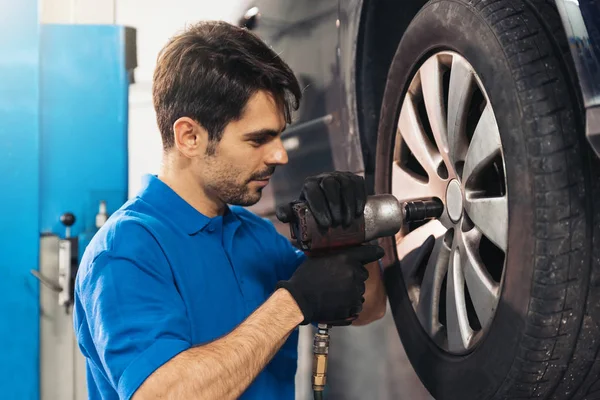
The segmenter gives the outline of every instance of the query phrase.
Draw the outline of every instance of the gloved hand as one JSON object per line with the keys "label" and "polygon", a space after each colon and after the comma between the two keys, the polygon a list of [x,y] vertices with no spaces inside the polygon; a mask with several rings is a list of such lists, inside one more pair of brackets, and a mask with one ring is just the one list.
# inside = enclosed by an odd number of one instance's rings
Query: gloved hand
{"label": "gloved hand", "polygon": [[300,265],[289,280],[277,282],[277,288],[286,288],[295,300],[302,312],[305,318],[302,325],[314,322],[335,325],[348,325],[362,310],[362,305],[364,301],[365,283],[368,277],[368,272],[364,265],[377,260],[385,255],[383,249],[375,245],[364,245],[345,249],[319,257],[308,257],[306,261]]}
{"label": "gloved hand", "polygon": [[[299,199],[307,203],[316,221],[322,228],[335,227],[341,225],[345,227],[349,226],[353,220],[363,214],[367,196],[364,177],[347,172],[339,172],[335,171],[307,178],[304,183]],[[293,215],[290,205],[286,204],[277,208],[276,213],[278,219],[284,223],[290,223]]]}
{"label": "gloved hand", "polygon": [[435,245],[436,240],[434,236],[430,235],[423,244],[404,256],[402,260],[397,260],[390,265],[384,268],[383,279],[390,304],[399,304],[405,300],[405,282],[413,280],[415,275],[423,263],[427,262]]}

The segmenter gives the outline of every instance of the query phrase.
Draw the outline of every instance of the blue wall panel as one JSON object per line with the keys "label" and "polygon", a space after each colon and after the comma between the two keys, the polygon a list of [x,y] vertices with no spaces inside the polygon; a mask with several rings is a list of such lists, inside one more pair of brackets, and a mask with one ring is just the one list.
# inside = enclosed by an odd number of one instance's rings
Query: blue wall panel
{"label": "blue wall panel", "polygon": [[60,215],[68,211],[75,215],[76,222],[72,229],[72,235],[80,235],[80,254],[89,237],[96,231],[95,220],[100,200],[106,200],[109,212],[114,211],[127,200],[127,163],[128,77],[125,62],[125,27],[102,25],[42,25],[41,106],[41,231],[64,234],[64,229],[59,220]]}
{"label": "blue wall panel", "polygon": [[29,271],[38,266],[39,222],[39,39],[38,2],[34,0],[9,1],[1,0],[0,5],[0,111],[0,225],[2,232],[0,243],[0,339],[2,346],[0,353],[0,398],[10,400],[37,400],[39,390],[38,381],[39,327],[38,284]]}

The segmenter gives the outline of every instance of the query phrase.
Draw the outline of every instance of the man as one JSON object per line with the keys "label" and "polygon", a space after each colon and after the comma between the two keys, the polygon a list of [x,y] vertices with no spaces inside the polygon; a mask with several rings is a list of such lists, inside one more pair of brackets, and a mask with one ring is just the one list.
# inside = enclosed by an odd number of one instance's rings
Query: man
{"label": "man", "polygon": [[[276,231],[271,224],[242,208],[256,203],[277,166],[288,163],[280,137],[302,95],[292,71],[277,55],[251,33],[225,23],[199,23],[172,39],[160,53],[154,77],[153,99],[164,148],[163,161],[159,176],[147,176],[141,193],[114,213],[87,247],[76,279],[74,325],[81,350],[87,360],[89,399],[228,399],[232,398],[273,399],[294,399],[294,378],[296,370],[298,325],[328,321],[336,325],[366,324],[384,315],[386,299],[376,261],[384,255],[380,247],[368,244],[328,256],[307,257]],[[347,224],[363,212],[366,196],[362,177],[336,172],[307,179],[300,197],[306,200],[323,226]],[[284,222],[290,217],[281,209],[279,216]]]}

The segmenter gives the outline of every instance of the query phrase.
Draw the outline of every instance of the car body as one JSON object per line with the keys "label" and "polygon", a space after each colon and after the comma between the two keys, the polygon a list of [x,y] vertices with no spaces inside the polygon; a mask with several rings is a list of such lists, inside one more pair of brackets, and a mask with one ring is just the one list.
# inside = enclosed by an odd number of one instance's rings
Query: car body
{"label": "car body", "polygon": [[[438,319],[444,307],[443,331],[429,332],[420,307],[427,272],[421,272],[418,290],[411,286],[407,272],[391,273],[386,282],[394,320],[365,330],[339,332],[341,354],[332,357],[333,398],[428,398],[425,391],[409,392],[416,384],[399,364],[397,344],[388,332],[395,327],[420,379],[435,399],[488,400],[534,397],[581,400],[600,397],[599,374],[592,366],[600,350],[591,338],[600,335],[600,312],[594,308],[600,293],[595,284],[600,267],[596,251],[600,222],[596,220],[600,206],[597,181],[600,150],[600,4],[595,0],[431,0],[307,0],[303,1],[253,0],[239,24],[255,32],[291,65],[305,93],[294,123],[281,135],[290,163],[275,173],[262,201],[251,209],[272,220],[283,234],[289,233],[274,217],[275,207],[296,199],[306,177],[335,169],[364,175],[369,193],[390,192],[401,199],[418,198],[417,191],[434,181],[444,183],[435,196],[465,211],[445,215],[444,229],[434,236],[439,250],[449,237],[444,283],[435,271],[437,298],[429,306]],[[470,137],[466,158],[497,143],[494,153],[480,155],[491,160],[498,176],[485,175],[468,179],[464,174],[476,171],[465,158],[449,160],[435,130],[458,130],[460,119],[449,121],[454,101],[463,101],[461,92],[441,72],[466,71],[475,78],[468,88],[478,87],[482,95],[475,134],[485,114],[485,139]],[[387,253],[382,263],[395,266],[418,251],[426,236],[415,235],[424,227],[415,226],[381,242]],[[418,174],[408,155],[422,164],[432,154],[443,170],[428,169],[413,185],[394,189],[394,170],[389,161]],[[456,313],[490,317],[467,328],[469,344],[457,342]],[[440,153],[416,153],[413,134],[420,127],[438,147]],[[501,183],[494,197],[501,210],[486,217],[484,187],[495,178]],[[482,281],[475,280],[463,261],[474,254],[488,268]],[[472,250],[464,240],[473,230],[482,232]],[[348,376],[356,373],[372,385],[365,390]],[[449,116],[442,124],[436,118],[435,103]],[[435,78],[441,89],[432,96]],[[425,103],[422,116],[415,102]],[[491,271],[488,264],[499,264],[499,271]],[[416,113],[410,114],[410,105],[414,100]],[[490,299],[482,288],[494,293]]]}
{"label": "car body", "polygon": [[[388,68],[404,29],[425,2],[417,0],[398,1],[326,0],[285,1],[275,0],[258,0],[247,3],[247,14],[240,17],[240,25],[248,26],[278,52],[296,73],[304,90],[304,97],[293,125],[287,129],[282,138],[289,154],[289,165],[273,177],[268,201],[256,208],[260,214],[272,217],[276,205],[291,201],[297,196],[305,178],[318,173],[335,169],[364,174],[369,183],[373,184],[375,144],[379,112]],[[600,155],[600,7],[595,0],[556,0],[557,5],[570,43],[571,53],[578,73],[580,89],[586,110],[586,134],[591,147]]]}

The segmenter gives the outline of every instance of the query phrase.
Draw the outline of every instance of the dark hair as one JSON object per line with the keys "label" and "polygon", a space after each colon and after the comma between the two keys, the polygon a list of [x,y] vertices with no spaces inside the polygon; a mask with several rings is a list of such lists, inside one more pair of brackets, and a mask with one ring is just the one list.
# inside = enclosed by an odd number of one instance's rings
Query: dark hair
{"label": "dark hair", "polygon": [[221,139],[224,128],[230,122],[240,118],[248,100],[257,90],[266,90],[272,94],[278,105],[282,107],[286,121],[290,124],[292,111],[297,109],[302,93],[294,73],[284,61],[258,37],[244,28],[240,28],[222,21],[206,21],[195,24],[171,39],[159,54],[153,80],[153,101],[164,149],[167,150],[174,145],[173,123],[179,118],[185,116],[192,118],[207,130],[210,142],[217,142]]}

